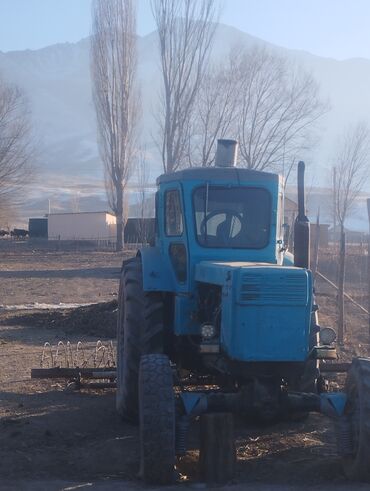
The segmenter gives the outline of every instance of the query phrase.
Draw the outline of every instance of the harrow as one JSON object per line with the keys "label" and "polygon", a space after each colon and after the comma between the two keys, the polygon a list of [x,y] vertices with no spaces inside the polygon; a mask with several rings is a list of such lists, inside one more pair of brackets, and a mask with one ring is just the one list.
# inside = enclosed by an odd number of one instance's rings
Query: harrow
{"label": "harrow", "polygon": [[55,345],[45,341],[40,358],[40,367],[31,370],[31,378],[36,379],[67,379],[66,390],[95,389],[103,389],[116,387],[116,352],[112,341],[105,343],[99,340],[95,343],[83,343],[81,340],[74,344],[69,341],[64,342],[60,341]]}

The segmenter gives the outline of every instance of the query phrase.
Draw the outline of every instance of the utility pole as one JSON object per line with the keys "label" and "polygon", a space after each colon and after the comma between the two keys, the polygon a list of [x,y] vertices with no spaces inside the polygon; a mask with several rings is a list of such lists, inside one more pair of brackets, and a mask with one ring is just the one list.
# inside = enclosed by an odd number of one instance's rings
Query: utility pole
{"label": "utility pole", "polygon": [[336,239],[336,234],[337,216],[336,202],[337,186],[337,182],[336,175],[337,171],[335,166],[333,169],[333,204],[332,202],[333,210],[333,240],[335,243]]}

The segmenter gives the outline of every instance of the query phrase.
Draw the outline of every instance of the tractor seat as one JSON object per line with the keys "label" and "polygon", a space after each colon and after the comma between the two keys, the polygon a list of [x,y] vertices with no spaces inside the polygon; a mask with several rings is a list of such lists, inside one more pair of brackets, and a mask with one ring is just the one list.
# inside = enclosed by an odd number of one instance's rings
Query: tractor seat
{"label": "tractor seat", "polygon": [[230,231],[230,227],[227,222],[228,221],[224,221],[218,225],[216,231],[216,241],[218,245],[228,245],[230,242],[230,235],[229,237]]}

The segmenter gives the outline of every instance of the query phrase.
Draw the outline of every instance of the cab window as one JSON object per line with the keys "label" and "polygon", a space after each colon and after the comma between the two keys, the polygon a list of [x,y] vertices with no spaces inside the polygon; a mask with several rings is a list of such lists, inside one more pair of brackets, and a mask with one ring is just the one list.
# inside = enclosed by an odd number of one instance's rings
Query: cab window
{"label": "cab window", "polygon": [[196,189],[193,195],[194,214],[196,229],[196,237],[199,244],[204,247],[215,247],[260,249],[266,247],[269,241],[271,209],[271,201],[269,192],[263,188],[241,187],[221,187],[208,185]]}
{"label": "cab window", "polygon": [[181,204],[181,200],[179,190],[170,190],[165,193],[165,232],[167,236],[181,236],[183,233],[183,216]]}

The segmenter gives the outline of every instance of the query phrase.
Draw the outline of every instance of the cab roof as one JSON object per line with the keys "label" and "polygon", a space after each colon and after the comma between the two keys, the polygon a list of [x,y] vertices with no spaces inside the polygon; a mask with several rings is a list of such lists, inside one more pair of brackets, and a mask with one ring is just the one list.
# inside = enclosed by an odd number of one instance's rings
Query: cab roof
{"label": "cab roof", "polygon": [[166,174],[163,174],[158,177],[156,182],[158,186],[159,184],[177,181],[204,180],[219,181],[233,181],[238,183],[247,181],[258,182],[279,182],[279,175],[265,172],[241,168],[231,167],[199,167],[195,168],[189,168]]}

